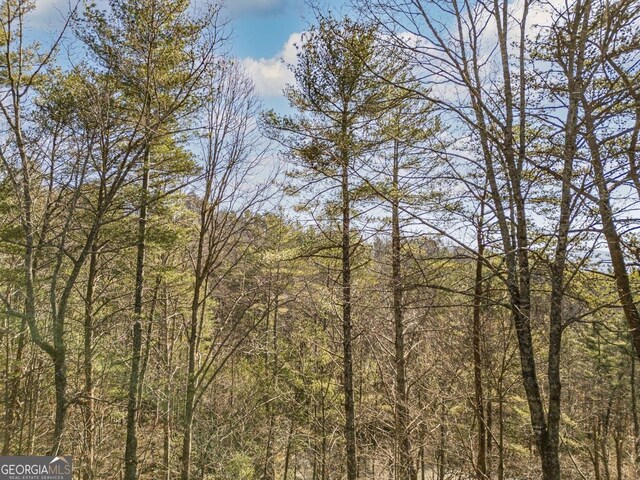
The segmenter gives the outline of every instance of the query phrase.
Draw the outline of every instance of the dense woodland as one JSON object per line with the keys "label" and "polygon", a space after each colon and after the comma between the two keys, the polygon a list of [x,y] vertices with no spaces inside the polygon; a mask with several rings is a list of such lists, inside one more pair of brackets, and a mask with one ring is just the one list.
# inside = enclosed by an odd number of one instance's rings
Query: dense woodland
{"label": "dense woodland", "polygon": [[189,5],[188,0],[109,0],[108,5],[78,5],[52,42],[34,42],[29,28],[34,2],[3,0],[0,11],[0,381],[2,455],[72,455],[77,479],[256,480],[634,479],[640,476],[639,360],[640,172],[640,0],[358,0],[340,15],[312,5],[313,19],[298,45],[293,82],[283,91],[291,107],[285,112],[266,111],[241,63],[229,54],[234,28],[218,5]]}

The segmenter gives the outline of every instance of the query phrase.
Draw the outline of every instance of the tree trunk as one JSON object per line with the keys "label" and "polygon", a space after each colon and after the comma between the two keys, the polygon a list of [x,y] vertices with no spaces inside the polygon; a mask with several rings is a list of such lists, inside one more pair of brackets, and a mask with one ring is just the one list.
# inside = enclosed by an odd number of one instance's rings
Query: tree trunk
{"label": "tree trunk", "polygon": [[633,422],[634,446],[634,451],[635,455],[634,462],[636,466],[640,465],[640,424],[637,407],[636,386],[636,359],[635,355],[632,355],[631,360],[630,386],[631,406]]}
{"label": "tree trunk", "polygon": [[22,376],[22,363],[25,345],[27,324],[25,319],[21,320],[20,332],[17,336],[17,343],[15,357],[12,367],[10,360],[10,351],[12,343],[9,333],[9,316],[5,316],[5,363],[5,376],[6,374],[4,404],[5,413],[4,434],[2,452],[3,457],[10,454],[12,438],[14,434],[15,428],[14,424],[16,415],[19,411],[19,394]]}
{"label": "tree trunk", "polygon": [[616,459],[616,476],[617,480],[623,480],[623,434],[621,426],[618,424],[614,430],[614,436]]}
{"label": "tree trunk", "polygon": [[327,428],[326,424],[327,422],[325,401],[326,401],[325,395],[323,394],[321,402],[322,422],[322,433],[321,456],[321,480],[327,480],[327,449],[328,445],[327,432]]}
{"label": "tree trunk", "polygon": [[342,307],[343,345],[343,373],[344,379],[343,383],[344,397],[345,419],[346,459],[347,480],[357,480],[357,472],[356,440],[355,421],[355,414],[353,384],[352,328],[351,311],[351,275],[350,214],[349,167],[347,153],[343,151],[342,180],[342,188],[341,192],[342,208]]}
{"label": "tree trunk", "polygon": [[393,193],[392,202],[392,279],[393,307],[395,334],[395,422],[396,446],[398,453],[398,465],[396,469],[398,480],[415,480],[417,475],[411,456],[411,446],[408,428],[409,424],[408,399],[406,376],[404,337],[404,325],[403,286],[401,255],[401,233],[399,211],[399,161],[398,142],[394,141],[394,148],[392,189]]}
{"label": "tree trunk", "polygon": [[85,420],[85,434],[86,450],[84,462],[83,480],[91,480],[94,476],[94,464],[95,460],[94,441],[94,400],[93,357],[94,321],[94,289],[97,272],[97,247],[95,241],[91,248],[85,300],[84,333],[84,370]]}
{"label": "tree trunk", "polygon": [[595,131],[595,123],[588,102],[583,98],[585,114],[586,140],[590,151],[591,163],[593,167],[595,184],[598,192],[598,206],[604,235],[606,240],[611,261],[617,289],[618,297],[626,319],[636,354],[640,356],[640,314],[634,299],[621,241],[615,222],[608,184],[605,175],[604,165],[601,156],[598,142]]}
{"label": "tree trunk", "polygon": [[439,439],[437,461],[437,476],[438,480],[445,480],[446,472],[445,466],[446,460],[446,444],[445,417],[445,408],[444,403],[441,408],[440,422],[439,429]]}
{"label": "tree trunk", "polygon": [[193,297],[191,322],[189,336],[187,378],[187,386],[185,402],[183,440],[181,466],[181,480],[189,480],[191,463],[190,461],[192,445],[192,429],[193,423],[196,388],[196,359],[199,305],[200,293],[199,287],[200,283],[198,279],[196,279],[197,286]]}
{"label": "tree trunk", "polygon": [[159,289],[161,282],[161,277],[158,276],[152,295],[151,302],[146,315],[148,321],[145,336],[145,341],[144,348],[141,347],[141,358],[137,397],[138,399],[142,398],[145,377],[149,360],[149,355],[151,348],[151,342],[153,330],[155,314]]}
{"label": "tree trunk", "polygon": [[476,416],[478,424],[478,446],[476,466],[476,479],[483,480],[487,478],[486,450],[486,424],[484,408],[484,401],[482,377],[482,371],[483,367],[481,346],[482,326],[481,312],[483,291],[483,264],[484,246],[482,235],[484,208],[484,200],[482,200],[481,211],[478,221],[477,232],[477,242],[478,248],[476,261],[474,299],[473,310],[473,323],[472,340],[474,371],[474,385]]}
{"label": "tree trunk", "polygon": [[275,480],[274,457],[273,447],[274,439],[274,427],[275,421],[273,413],[270,412],[271,408],[267,405],[268,414],[267,415],[269,419],[269,427],[265,452],[265,458],[263,464],[263,470],[261,480]]}
{"label": "tree trunk", "polygon": [[504,480],[505,477],[504,464],[504,407],[503,382],[502,377],[500,380],[499,401],[498,410],[499,434],[498,443],[498,480]]}
{"label": "tree trunk", "polygon": [[489,390],[487,394],[486,411],[485,410],[486,426],[485,430],[486,432],[485,446],[486,450],[486,463],[487,475],[490,479],[493,467],[493,426],[493,404],[492,397],[493,393],[491,389],[492,387],[490,383],[488,386]]}
{"label": "tree trunk", "polygon": [[138,221],[135,294],[134,303],[134,316],[132,346],[132,356],[129,383],[127,410],[126,440],[124,461],[125,465],[124,480],[136,480],[138,475],[137,470],[137,424],[139,400],[137,396],[139,385],[140,366],[142,343],[142,313],[146,241],[146,230],[150,165],[150,151],[148,146],[144,158],[140,211]]}
{"label": "tree trunk", "polygon": [[168,301],[169,302],[167,285],[165,283],[164,288],[163,321],[161,324],[161,335],[163,343],[161,351],[162,351],[163,361],[167,378],[164,381],[163,424],[163,476],[164,480],[170,480],[171,476],[171,395],[172,357],[172,352],[170,348]]}
{"label": "tree trunk", "polygon": [[594,478],[596,480],[601,480],[600,463],[600,457],[599,436],[598,432],[599,428],[599,419],[594,424],[592,429],[593,445],[593,456]]}
{"label": "tree trunk", "polygon": [[196,359],[198,347],[199,315],[202,307],[201,300],[203,287],[205,280],[204,263],[207,217],[210,213],[209,197],[211,184],[207,183],[205,194],[200,210],[200,216],[199,233],[194,276],[194,282],[189,325],[188,330],[188,351],[187,384],[185,403],[181,469],[181,480],[189,480],[190,476],[192,441],[192,431],[197,383],[197,371]]}
{"label": "tree trunk", "polygon": [[[55,455],[61,454],[63,449],[62,442],[62,437],[65,426],[67,404],[66,399],[67,376],[66,369],[66,350],[63,346],[60,350],[56,349],[56,353],[54,357],[55,393],[56,402],[55,411],[54,432],[53,436],[54,440],[51,454]],[[60,330],[62,326],[58,325],[56,329],[54,326],[54,334],[59,340],[62,336],[62,332],[55,333],[55,330]]]}
{"label": "tree trunk", "polygon": [[[418,435],[419,435],[419,460],[420,476],[420,480],[426,480],[426,460],[425,443],[427,435],[427,429],[424,421],[421,421],[420,423]],[[418,410],[422,415],[423,409],[422,393],[419,389],[417,394],[418,406]]]}
{"label": "tree trunk", "polygon": [[[292,420],[290,427],[285,453],[285,459],[283,476],[283,480],[287,480],[289,471],[289,467],[291,454],[292,444],[294,429],[294,424]],[[295,477],[295,471],[294,473],[294,479]]]}

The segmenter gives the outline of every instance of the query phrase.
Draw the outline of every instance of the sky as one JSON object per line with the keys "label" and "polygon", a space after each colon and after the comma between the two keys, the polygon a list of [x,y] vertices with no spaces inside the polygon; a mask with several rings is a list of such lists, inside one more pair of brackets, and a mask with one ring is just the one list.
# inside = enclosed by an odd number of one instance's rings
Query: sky
{"label": "sky", "polygon": [[[223,12],[230,17],[232,54],[241,59],[248,73],[252,77],[258,92],[262,97],[266,108],[285,109],[286,102],[282,96],[282,88],[293,80],[292,74],[285,64],[294,64],[296,52],[295,43],[300,40],[301,33],[312,20],[310,10],[304,0],[228,0]],[[323,6],[334,11],[341,11],[349,0],[324,0]]]}
{"label": "sky", "polygon": [[[286,101],[282,96],[283,87],[292,81],[292,75],[284,63],[295,63],[295,44],[300,38],[301,33],[312,20],[311,12],[305,0],[225,0],[221,16],[229,20],[228,28],[231,35],[230,46],[231,53],[243,63],[249,75],[253,78],[257,91],[262,98],[265,108],[286,109]],[[46,44],[60,29],[70,4],[76,0],[36,0],[36,10],[30,14],[29,25],[32,30],[27,35]],[[350,0],[321,0],[322,7],[338,12],[345,8]],[[195,6],[208,0],[191,0]],[[108,0],[97,0],[98,5]]]}
{"label": "sky", "polygon": [[[295,45],[300,39],[302,34],[313,21],[313,14],[306,0],[223,0],[224,4],[222,12],[222,19],[228,19],[227,28],[230,35],[229,46],[231,53],[241,61],[249,76],[253,79],[257,92],[262,97],[264,109],[273,109],[280,113],[289,113],[287,102],[282,95],[282,90],[287,83],[294,83],[293,75],[287,65],[295,63],[296,57]],[[65,13],[69,11],[69,5],[79,0],[35,0],[36,8],[31,15],[32,36],[46,44],[56,32],[60,30]],[[346,13],[352,0],[311,0],[320,5],[323,10],[329,10],[336,14]],[[444,97],[457,97],[456,87],[446,83],[435,87],[438,94]],[[548,13],[543,9],[535,9],[529,14],[532,24],[539,21],[544,24]],[[215,0],[190,0],[195,8]],[[515,0],[510,4],[514,11],[522,7],[522,0]],[[495,32],[488,28],[483,33],[487,36],[494,36]],[[98,5],[106,4],[109,0],[94,0]]]}

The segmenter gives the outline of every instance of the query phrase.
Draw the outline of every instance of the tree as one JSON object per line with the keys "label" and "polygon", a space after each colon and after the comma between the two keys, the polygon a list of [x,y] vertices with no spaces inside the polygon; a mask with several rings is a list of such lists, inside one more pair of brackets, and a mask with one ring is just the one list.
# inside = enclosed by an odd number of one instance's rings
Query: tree
{"label": "tree", "polygon": [[[221,295],[218,290],[250,251],[259,247],[248,242],[252,225],[252,217],[266,200],[269,192],[266,186],[269,182],[257,183],[251,188],[247,184],[255,180],[261,159],[256,126],[253,120],[257,113],[258,101],[251,82],[236,62],[220,63],[218,72],[210,76],[205,92],[205,104],[201,135],[203,147],[202,162],[203,174],[197,185],[202,193],[198,201],[197,241],[193,258],[193,293],[188,331],[188,352],[187,385],[185,404],[181,478],[186,480],[190,479],[192,429],[195,412],[203,397],[223,367],[247,337],[269,313],[271,306],[265,304],[263,313],[245,325],[244,322],[260,299],[260,295],[250,289],[230,292],[222,303],[232,305],[226,310],[220,305],[209,306],[207,302]],[[204,341],[203,336],[216,340]]]}
{"label": "tree", "polygon": [[28,46],[32,4],[16,0],[1,3],[0,28],[0,381],[2,455],[73,454],[77,475],[86,480],[121,478],[311,479],[542,478],[637,478],[639,444],[635,292],[640,286],[637,148],[640,1],[519,2],[362,0],[358,2],[369,23],[318,14],[299,44],[293,84],[286,89],[292,115],[264,114],[265,134],[279,142],[289,176],[272,169],[275,150],[259,130],[260,100],[240,62],[216,47],[226,45],[215,7],[202,13],[185,1],[112,1],[106,13],[89,6],[71,32],[85,49],[66,62],[67,35],[45,46]]}
{"label": "tree", "polygon": [[[416,95],[410,90],[419,88],[399,50],[386,53],[397,59],[397,71],[393,72],[398,85],[386,91],[387,95],[385,110],[381,108],[374,137],[379,139],[377,149],[372,152],[367,162],[367,175],[356,172],[372,191],[372,203],[374,208],[382,207],[390,212],[390,225],[382,225],[382,229],[388,229],[391,237],[390,253],[391,275],[389,279],[394,331],[394,411],[395,447],[398,452],[395,477],[405,480],[415,479],[417,475],[411,451],[409,397],[406,338],[405,301],[408,280],[407,263],[412,261],[410,252],[406,251],[410,236],[405,230],[413,215],[426,207],[426,199],[435,194],[435,185],[428,181],[430,173],[434,168],[433,152],[440,148],[441,123],[432,113],[430,103],[425,101],[424,96]],[[383,271],[389,268],[388,263],[381,266]]]}
{"label": "tree", "polygon": [[356,435],[353,365],[352,274],[352,258],[354,249],[352,224],[354,203],[357,199],[357,188],[351,173],[362,165],[362,158],[373,141],[367,137],[367,129],[388,100],[387,91],[370,72],[369,66],[372,62],[390,76],[398,71],[398,65],[376,55],[377,39],[376,28],[358,24],[348,19],[339,21],[330,17],[320,19],[319,25],[308,32],[299,48],[297,65],[293,69],[297,84],[288,88],[285,93],[292,107],[299,112],[299,116],[291,118],[277,117],[273,112],[266,117],[266,123],[272,136],[278,139],[287,149],[287,155],[300,169],[294,174],[300,182],[300,189],[319,184],[324,186],[310,201],[326,198],[326,193],[338,190],[338,203],[325,203],[327,216],[331,218],[338,212],[339,241],[332,240],[332,247],[339,246],[341,259],[341,277],[340,284],[342,291],[341,310],[343,353],[343,379],[347,476],[349,480],[357,479]]}
{"label": "tree", "polygon": [[[132,2],[114,0],[110,3],[111,15],[107,16],[95,8],[88,10],[86,16],[87,33],[82,34],[83,39],[101,65],[120,87],[131,110],[129,148],[135,158],[140,160],[141,184],[138,222],[135,287],[132,330],[132,353],[127,414],[127,438],[125,452],[125,480],[137,479],[137,426],[141,368],[143,308],[143,294],[145,283],[146,228],[149,203],[151,170],[164,168],[152,163],[156,149],[170,138],[186,111],[193,107],[194,93],[200,84],[200,80],[211,64],[218,39],[215,33],[217,12],[216,8],[201,20],[184,15],[190,3],[183,0],[160,2],[156,0],[143,0]],[[203,42],[202,37],[210,20],[214,34]]]}
{"label": "tree", "polygon": [[[562,165],[561,173],[553,176],[561,191],[560,208],[553,211],[548,227],[555,249],[549,272],[552,285],[546,382],[550,389],[546,407],[537,370],[531,315],[534,299],[532,292],[535,271],[532,259],[537,232],[530,219],[534,192],[538,186],[529,173],[536,169],[531,133],[554,144],[535,121],[541,116],[529,87],[529,74],[538,70],[532,63],[526,34],[530,4],[527,0],[514,9],[507,1],[488,4],[483,2],[443,3],[414,2],[408,5],[393,1],[363,1],[362,7],[387,33],[393,46],[406,52],[420,73],[428,97],[452,123],[465,131],[481,149],[479,158],[469,157],[455,174],[463,185],[467,181],[461,177],[481,163],[488,187],[489,203],[498,228],[505,266],[504,272],[496,272],[505,283],[518,339],[522,380],[526,392],[532,428],[541,461],[543,478],[559,478],[560,470],[558,447],[561,397],[560,356],[563,330],[570,321],[565,317],[563,304],[572,277],[565,277],[570,247],[583,239],[570,231],[580,200],[574,193],[574,169],[577,139],[577,100],[571,88],[573,78],[581,78],[587,34],[581,28],[585,6],[579,2],[560,13],[567,16],[560,29],[568,29],[561,49],[573,56],[565,65],[570,87],[560,90],[568,115],[553,125],[561,125],[559,133],[564,139],[563,150],[550,152]],[[478,251],[452,235],[452,240],[479,256]],[[438,90],[443,81],[452,91]],[[439,228],[432,222],[425,222],[429,226]],[[551,87],[545,93],[556,93]],[[485,265],[495,270],[484,258]],[[493,71],[489,65],[498,65]]]}

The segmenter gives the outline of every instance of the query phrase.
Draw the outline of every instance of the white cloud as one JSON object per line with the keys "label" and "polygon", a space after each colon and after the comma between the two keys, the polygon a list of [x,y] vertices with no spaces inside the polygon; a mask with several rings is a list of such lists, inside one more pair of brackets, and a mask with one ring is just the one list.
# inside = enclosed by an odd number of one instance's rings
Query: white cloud
{"label": "white cloud", "polygon": [[[551,25],[554,18],[552,3],[540,2],[532,2],[529,6],[527,18],[527,24],[526,33],[528,37],[532,39],[543,29]],[[516,0],[508,4],[510,27],[508,34],[508,43],[519,42],[520,32],[519,25],[523,17],[525,2],[522,0]],[[492,18],[483,32],[480,40],[490,46],[496,43],[498,39],[497,26],[493,18]],[[491,14],[485,9],[479,18],[483,21]]]}
{"label": "white cloud", "polygon": [[247,71],[252,78],[259,94],[265,97],[273,97],[282,95],[282,91],[286,84],[294,82],[294,77],[288,66],[296,63],[296,49],[295,45],[300,42],[302,33],[293,33],[289,37],[278,54],[270,58],[261,58],[257,59],[250,57],[244,59],[243,63]]}

